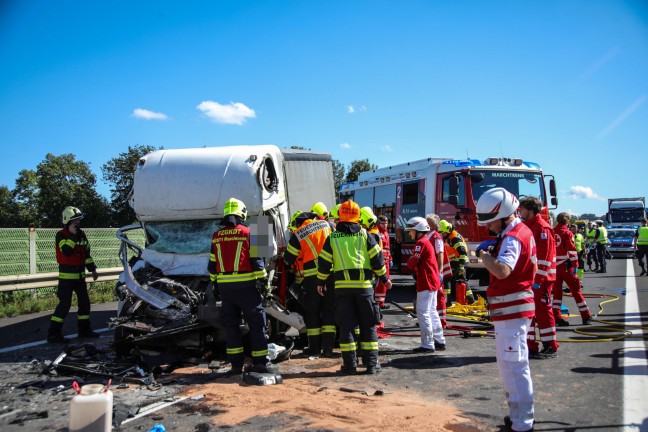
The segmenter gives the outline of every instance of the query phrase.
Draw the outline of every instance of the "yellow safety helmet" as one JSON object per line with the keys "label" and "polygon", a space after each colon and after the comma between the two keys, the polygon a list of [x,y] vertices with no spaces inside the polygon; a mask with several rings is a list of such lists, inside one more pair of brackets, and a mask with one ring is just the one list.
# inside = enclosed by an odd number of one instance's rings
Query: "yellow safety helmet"
{"label": "yellow safety helmet", "polygon": [[328,218],[328,210],[325,204],[321,202],[318,202],[314,204],[310,210],[311,212],[315,213],[324,218]]}
{"label": "yellow safety helmet", "polygon": [[291,231],[295,231],[298,227],[296,225],[296,220],[303,212],[299,210],[295,211],[290,220],[289,226],[289,230]]}
{"label": "yellow safety helmet", "polygon": [[339,211],[341,204],[336,204],[331,210],[329,215],[331,218],[338,219],[339,217]]}
{"label": "yellow safety helmet", "polygon": [[441,220],[439,223],[438,233],[443,234],[450,234],[452,230],[452,224],[445,220]]}
{"label": "yellow safety helmet", "polygon": [[241,217],[245,222],[247,215],[247,210],[245,204],[241,201],[234,198],[230,198],[225,202],[223,212],[224,217],[231,215],[235,215]]}
{"label": "yellow safety helmet", "polygon": [[62,221],[64,225],[66,225],[70,222],[74,220],[78,220],[83,219],[84,215],[78,208],[70,206],[67,206],[62,213]]}
{"label": "yellow safety helmet", "polygon": [[358,223],[360,215],[360,208],[358,204],[351,200],[342,203],[339,209],[339,218],[340,222],[347,222]]}
{"label": "yellow safety helmet", "polygon": [[360,217],[359,219],[361,224],[363,224],[367,228],[371,228],[377,223],[377,218],[370,207],[366,206],[360,209]]}

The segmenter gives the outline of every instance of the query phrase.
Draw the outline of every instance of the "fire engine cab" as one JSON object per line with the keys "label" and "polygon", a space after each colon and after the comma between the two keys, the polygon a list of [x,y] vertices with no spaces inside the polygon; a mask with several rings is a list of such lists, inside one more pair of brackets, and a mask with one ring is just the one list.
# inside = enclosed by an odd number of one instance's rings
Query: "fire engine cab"
{"label": "fire engine cab", "polygon": [[[351,198],[360,205],[372,207],[376,215],[386,215],[389,220],[389,231],[392,239],[393,269],[407,272],[405,264],[411,253],[413,245],[404,231],[405,223],[412,217],[434,213],[451,223],[467,242],[469,250],[469,259],[467,270],[469,278],[478,278],[483,286],[488,283],[488,275],[481,261],[475,254],[476,246],[482,241],[493,237],[486,227],[477,226],[476,201],[486,190],[497,187],[503,187],[520,199],[526,196],[537,196],[543,203],[542,217],[548,220],[549,204],[553,210],[557,207],[556,186],[553,176],[543,174],[541,167],[536,163],[517,159],[492,157],[482,161],[472,159],[460,160],[440,158],[429,158],[387,167],[361,173],[357,181],[341,184],[339,192],[341,203]],[[549,180],[549,195],[545,183],[545,177]]]}

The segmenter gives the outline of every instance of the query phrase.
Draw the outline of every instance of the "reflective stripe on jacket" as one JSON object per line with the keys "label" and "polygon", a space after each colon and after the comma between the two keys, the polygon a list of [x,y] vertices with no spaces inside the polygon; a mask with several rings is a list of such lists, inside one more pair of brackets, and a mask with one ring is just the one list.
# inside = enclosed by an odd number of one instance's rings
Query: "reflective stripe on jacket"
{"label": "reflective stripe on jacket", "polygon": [[[535,242],[531,231],[524,223],[519,223],[504,235],[511,236],[517,239],[521,246],[520,255],[514,269],[506,279],[498,279],[491,274],[490,282],[487,292],[490,314],[493,321],[497,321],[521,318],[532,318],[535,314],[534,294],[531,288],[534,280],[536,269]],[[501,242],[498,242],[498,253],[501,246]]]}
{"label": "reflective stripe on jacket", "polygon": [[210,275],[210,279],[219,283],[233,283],[250,282],[260,278],[264,278],[267,274],[264,267],[262,259],[250,257],[250,228],[241,224],[234,227],[228,226],[213,233],[210,257],[208,268]]}
{"label": "reflective stripe on jacket", "polygon": [[56,247],[56,257],[59,269],[59,279],[74,280],[85,279],[85,269],[92,271],[96,269],[94,261],[90,254],[90,245],[84,232],[79,228],[76,235],[71,233],[67,226],[65,228],[57,232],[55,239]]}

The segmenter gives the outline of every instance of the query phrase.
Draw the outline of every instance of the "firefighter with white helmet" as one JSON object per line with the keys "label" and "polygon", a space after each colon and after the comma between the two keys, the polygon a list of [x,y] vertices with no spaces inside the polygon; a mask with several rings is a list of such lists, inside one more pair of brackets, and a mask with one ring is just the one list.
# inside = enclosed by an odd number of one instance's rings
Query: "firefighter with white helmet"
{"label": "firefighter with white helmet", "polygon": [[527,431],[533,429],[534,417],[533,390],[526,339],[530,319],[534,316],[534,296],[532,288],[536,271],[536,263],[535,243],[531,230],[515,215],[519,205],[518,199],[504,188],[493,188],[484,192],[477,202],[476,211],[479,225],[486,226],[497,235],[496,239],[482,242],[477,248],[477,252],[486,268],[491,275],[487,293],[489,308],[495,331],[496,359],[500,375],[508,397],[509,414],[504,420],[506,428],[513,431]]}
{"label": "firefighter with white helmet", "polygon": [[416,242],[412,255],[407,262],[407,267],[416,274],[416,309],[421,335],[421,345],[413,350],[416,353],[429,353],[445,349],[446,342],[443,333],[442,324],[437,311],[437,301],[438,291],[442,289],[440,281],[439,270],[434,249],[427,236],[430,231],[430,227],[426,219],[422,217],[413,217],[407,223],[405,229],[409,232],[410,238]]}
{"label": "firefighter with white helmet", "polygon": [[601,273],[606,273],[606,250],[608,241],[607,230],[604,225],[605,225],[604,221],[599,219],[595,221],[598,226],[595,232],[593,239],[596,249],[596,259],[598,262],[598,269],[594,272]]}
{"label": "firefighter with white helmet", "polygon": [[84,215],[77,207],[67,206],[62,213],[63,229],[57,232],[55,241],[56,255],[59,271],[59,278],[57,294],[59,302],[51,318],[47,339],[48,343],[65,343],[69,341],[63,336],[62,331],[64,320],[70,309],[72,300],[72,294],[76,292],[78,304],[77,323],[79,337],[100,337],[97,333],[92,330],[90,319],[90,302],[85,279],[85,269],[91,272],[95,281],[98,277],[96,266],[90,252],[90,246],[86,235],[80,227],[80,222]]}
{"label": "firefighter with white helmet", "polygon": [[263,296],[268,286],[267,276],[263,258],[250,256],[250,228],[244,224],[247,217],[247,208],[243,202],[235,198],[230,198],[225,203],[223,209],[222,228],[214,232],[212,237],[210,258],[208,266],[211,281],[216,284],[221,297],[223,320],[226,336],[226,351],[231,364],[231,374],[240,374],[243,368],[245,355],[240,327],[242,314],[249,326],[252,363],[252,371],[261,373],[268,372],[269,361],[267,341],[265,335],[266,315],[262,305]]}

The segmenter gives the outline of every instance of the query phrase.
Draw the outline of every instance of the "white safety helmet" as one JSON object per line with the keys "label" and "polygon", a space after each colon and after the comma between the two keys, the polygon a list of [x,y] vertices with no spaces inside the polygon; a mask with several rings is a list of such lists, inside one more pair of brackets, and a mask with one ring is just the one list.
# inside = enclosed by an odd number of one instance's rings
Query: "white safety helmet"
{"label": "white safety helmet", "polygon": [[430,227],[426,219],[422,217],[412,217],[406,224],[406,230],[413,230],[421,232],[430,232]]}
{"label": "white safety helmet", "polygon": [[599,219],[600,220],[596,220],[595,223],[596,223],[600,226],[603,226],[604,225],[604,221]]}
{"label": "white safety helmet", "polygon": [[519,201],[515,196],[502,187],[496,187],[488,190],[482,194],[477,203],[476,208],[478,221],[478,225],[485,226],[489,223],[501,219],[506,218],[515,213],[519,206]]}

